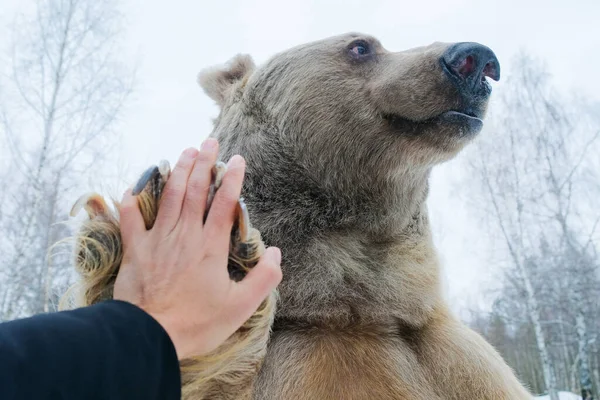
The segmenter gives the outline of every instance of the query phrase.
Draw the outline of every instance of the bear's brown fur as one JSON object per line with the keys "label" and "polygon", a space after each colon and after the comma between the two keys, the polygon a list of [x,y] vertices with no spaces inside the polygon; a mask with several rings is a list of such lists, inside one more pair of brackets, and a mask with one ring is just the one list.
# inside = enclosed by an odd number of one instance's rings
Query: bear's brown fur
{"label": "bear's brown fur", "polygon": [[[481,130],[480,119],[448,113],[465,109],[465,100],[439,61],[450,45],[439,43],[398,53],[387,52],[374,37],[352,33],[306,44],[277,55],[258,69],[249,56],[236,56],[227,66],[204,71],[198,78],[203,89],[221,107],[212,136],[220,140],[222,160],[240,153],[248,162],[243,194],[254,223],[267,245],[279,246],[283,253],[283,276],[273,324],[263,309],[265,324],[255,328],[254,341],[236,349],[238,358],[251,360],[257,371],[248,368],[232,379],[197,380],[192,372],[184,376],[184,391],[189,399],[360,399],[442,399],[513,400],[532,398],[493,348],[451,314],[441,295],[439,267],[431,236],[426,205],[430,168],[455,156]],[[474,116],[482,118],[489,98],[480,95],[469,103]],[[270,324],[272,330],[263,360],[266,331]]]}

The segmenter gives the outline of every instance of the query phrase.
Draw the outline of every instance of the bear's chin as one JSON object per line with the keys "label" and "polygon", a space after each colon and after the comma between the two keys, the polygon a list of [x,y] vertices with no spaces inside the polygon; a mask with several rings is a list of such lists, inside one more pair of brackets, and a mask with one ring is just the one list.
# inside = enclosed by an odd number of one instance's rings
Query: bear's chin
{"label": "bear's chin", "polygon": [[480,118],[466,114],[461,112],[453,111],[449,111],[442,114],[438,117],[436,119],[439,124],[454,125],[459,127],[468,134],[477,134],[481,131],[483,126],[483,122]]}
{"label": "bear's chin", "polygon": [[405,136],[420,136],[437,132],[441,135],[450,135],[465,138],[476,136],[483,129],[483,123],[482,119],[472,115],[456,111],[447,111],[437,116],[421,121],[413,121],[402,117],[391,115],[383,116],[388,123],[393,134]]}

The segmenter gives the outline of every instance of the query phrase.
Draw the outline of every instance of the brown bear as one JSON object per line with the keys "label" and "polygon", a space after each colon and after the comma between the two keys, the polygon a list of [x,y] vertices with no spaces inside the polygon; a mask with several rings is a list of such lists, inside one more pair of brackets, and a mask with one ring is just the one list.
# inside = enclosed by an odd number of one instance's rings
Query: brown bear
{"label": "brown bear", "polygon": [[[440,271],[431,235],[426,204],[430,171],[435,165],[450,159],[479,134],[491,91],[487,78],[499,80],[499,61],[490,49],[477,43],[435,44],[402,52],[389,52],[372,36],[350,33],[299,46],[278,54],[258,69],[249,56],[237,56],[226,66],[203,71],[198,79],[205,92],[221,106],[212,135],[220,141],[222,160],[241,153],[248,163],[243,195],[253,223],[266,243],[283,249],[283,277],[275,307],[275,295],[267,299],[255,317],[212,356],[182,362],[184,397],[191,399],[321,400],[398,399],[423,400],[444,399],[511,400],[532,398],[491,345],[452,316],[440,292]],[[90,222],[80,234],[80,240],[94,236],[107,253],[119,254],[118,216],[110,216],[96,201]],[[106,272],[95,272],[94,278],[83,278],[88,288],[104,289],[109,297],[111,281]],[[120,255],[96,264],[97,271],[117,270]],[[84,305],[103,296],[87,297]]]}

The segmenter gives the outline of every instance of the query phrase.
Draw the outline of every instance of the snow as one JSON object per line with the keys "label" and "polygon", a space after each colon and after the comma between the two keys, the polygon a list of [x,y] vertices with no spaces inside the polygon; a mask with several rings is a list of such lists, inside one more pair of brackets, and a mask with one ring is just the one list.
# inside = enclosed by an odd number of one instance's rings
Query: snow
{"label": "snow", "polygon": [[[559,392],[559,399],[562,400],[582,400],[581,396],[575,394],[570,392]],[[544,395],[546,396],[540,396],[533,398],[536,400],[550,400],[550,396],[548,395]]]}

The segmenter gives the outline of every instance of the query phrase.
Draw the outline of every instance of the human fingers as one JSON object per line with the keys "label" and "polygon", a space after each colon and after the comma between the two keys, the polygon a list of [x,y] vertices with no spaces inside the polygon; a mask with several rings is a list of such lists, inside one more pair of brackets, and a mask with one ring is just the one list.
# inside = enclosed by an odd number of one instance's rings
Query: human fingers
{"label": "human fingers", "polygon": [[268,295],[278,286],[282,279],[281,262],[281,251],[275,247],[269,247],[265,251],[256,266],[250,270],[244,278],[240,282],[236,283],[234,291],[235,308],[241,321],[246,321],[256,310]]}
{"label": "human fingers", "polygon": [[138,205],[136,197],[132,195],[131,189],[128,189],[125,193],[119,207],[120,223],[121,237],[125,248],[129,246],[133,239],[135,237],[146,232],[144,221]]}
{"label": "human fingers", "polygon": [[229,160],[227,171],[224,177],[221,185],[214,198],[206,220],[205,227],[206,237],[208,241],[208,249],[214,256],[229,251],[230,237],[233,226],[237,204],[240,196],[243,182],[245,167],[245,161],[241,156],[235,155]]}
{"label": "human fingers", "polygon": [[171,232],[177,223],[181,213],[182,205],[186,190],[188,180],[194,165],[196,156],[198,155],[198,150],[193,148],[188,148],[183,152],[173,170],[164,188],[158,213],[153,229],[162,231]]}
{"label": "human fingers", "polygon": [[201,149],[196,158],[195,163],[189,178],[188,182],[181,214],[184,221],[188,224],[192,224],[198,227],[202,227],[203,223],[203,219],[207,203],[208,194],[211,183],[211,171],[216,162],[218,151],[218,144],[217,140],[213,138],[209,138],[202,144]]}

